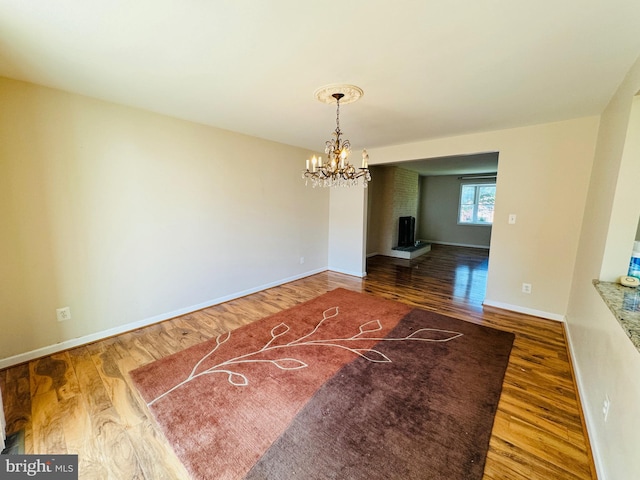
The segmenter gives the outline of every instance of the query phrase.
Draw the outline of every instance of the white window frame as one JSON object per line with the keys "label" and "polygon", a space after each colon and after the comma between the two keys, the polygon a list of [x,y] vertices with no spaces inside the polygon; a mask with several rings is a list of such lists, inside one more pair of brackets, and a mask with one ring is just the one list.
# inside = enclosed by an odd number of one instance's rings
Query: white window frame
{"label": "white window frame", "polygon": [[[493,182],[486,182],[482,183],[478,182],[479,183],[461,183],[460,188],[460,192],[458,204],[457,221],[457,225],[482,226],[491,226],[494,221],[486,222],[478,221],[479,191],[479,187],[491,186],[495,188],[497,183]],[[462,192],[465,187],[475,187],[473,210],[473,220],[469,222],[461,221],[461,211],[463,206],[462,202],[463,194]],[[495,200],[494,202],[494,208],[495,206]]]}

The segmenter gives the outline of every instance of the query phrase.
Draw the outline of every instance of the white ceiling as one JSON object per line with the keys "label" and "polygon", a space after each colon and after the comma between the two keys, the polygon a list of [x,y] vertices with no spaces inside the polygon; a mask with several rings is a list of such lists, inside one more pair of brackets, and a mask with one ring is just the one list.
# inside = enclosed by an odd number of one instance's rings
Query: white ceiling
{"label": "white ceiling", "polygon": [[341,109],[341,128],[355,149],[402,143],[478,131],[504,128],[599,114],[640,52],[640,1],[636,0],[321,0],[0,0],[0,75],[49,86],[310,149],[321,150],[335,127],[335,108],[314,100],[313,91],[328,83],[352,83],[365,90],[362,99]]}

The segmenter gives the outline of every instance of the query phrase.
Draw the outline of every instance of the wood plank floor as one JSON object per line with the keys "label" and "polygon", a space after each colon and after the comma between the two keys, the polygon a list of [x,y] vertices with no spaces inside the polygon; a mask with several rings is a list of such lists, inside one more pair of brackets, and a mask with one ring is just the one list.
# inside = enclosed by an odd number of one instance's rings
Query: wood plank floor
{"label": "wood plank floor", "polygon": [[485,250],[435,245],[431,253],[410,262],[377,256],[369,259],[366,279],[326,272],[135,331],[0,371],[0,379],[9,433],[24,428],[26,453],[78,453],[81,479],[180,479],[188,477],[130,382],[128,372],[139,366],[339,287],[365,292],[515,333],[516,337],[493,430],[484,476],[485,480],[596,479],[561,323],[482,306],[486,282],[487,254]]}

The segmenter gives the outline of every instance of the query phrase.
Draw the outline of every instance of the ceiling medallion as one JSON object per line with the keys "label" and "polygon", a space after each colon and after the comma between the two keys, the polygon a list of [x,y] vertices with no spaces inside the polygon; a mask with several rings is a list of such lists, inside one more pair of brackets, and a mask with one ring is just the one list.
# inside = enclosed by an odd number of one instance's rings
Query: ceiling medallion
{"label": "ceiling medallion", "polygon": [[363,94],[362,88],[352,85],[340,85],[334,84],[319,88],[313,93],[317,100],[327,104],[336,104],[337,111],[336,118],[336,130],[331,134],[335,137],[325,143],[326,162],[323,161],[321,156],[306,160],[306,168],[301,177],[305,179],[305,186],[310,181],[313,187],[352,186],[358,185],[360,178],[365,188],[371,179],[368,167],[369,158],[365,148],[362,153],[362,166],[356,169],[348,160],[351,149],[350,141],[341,139],[342,134],[339,123],[340,105],[356,102]]}
{"label": "ceiling medallion", "polygon": [[320,102],[328,104],[336,104],[335,94],[342,94],[340,100],[340,104],[345,105],[359,100],[364,94],[363,90],[357,86],[351,85],[331,84],[318,88],[314,93],[314,97]]}

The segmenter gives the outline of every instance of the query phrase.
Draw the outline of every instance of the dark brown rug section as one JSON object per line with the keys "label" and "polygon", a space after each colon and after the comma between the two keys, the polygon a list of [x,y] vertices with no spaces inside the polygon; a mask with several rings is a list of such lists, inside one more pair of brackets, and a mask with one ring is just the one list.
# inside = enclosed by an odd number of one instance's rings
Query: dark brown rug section
{"label": "dark brown rug section", "polygon": [[373,363],[361,358],[348,364],[322,386],[283,434],[256,464],[245,478],[252,480],[261,479],[404,479],[473,480],[482,478],[492,426],[513,341],[513,334],[485,327],[420,310],[412,310],[387,337],[406,338],[420,329],[424,338],[427,328],[463,334],[446,342],[412,341],[382,341],[373,348],[393,361],[386,363]]}

